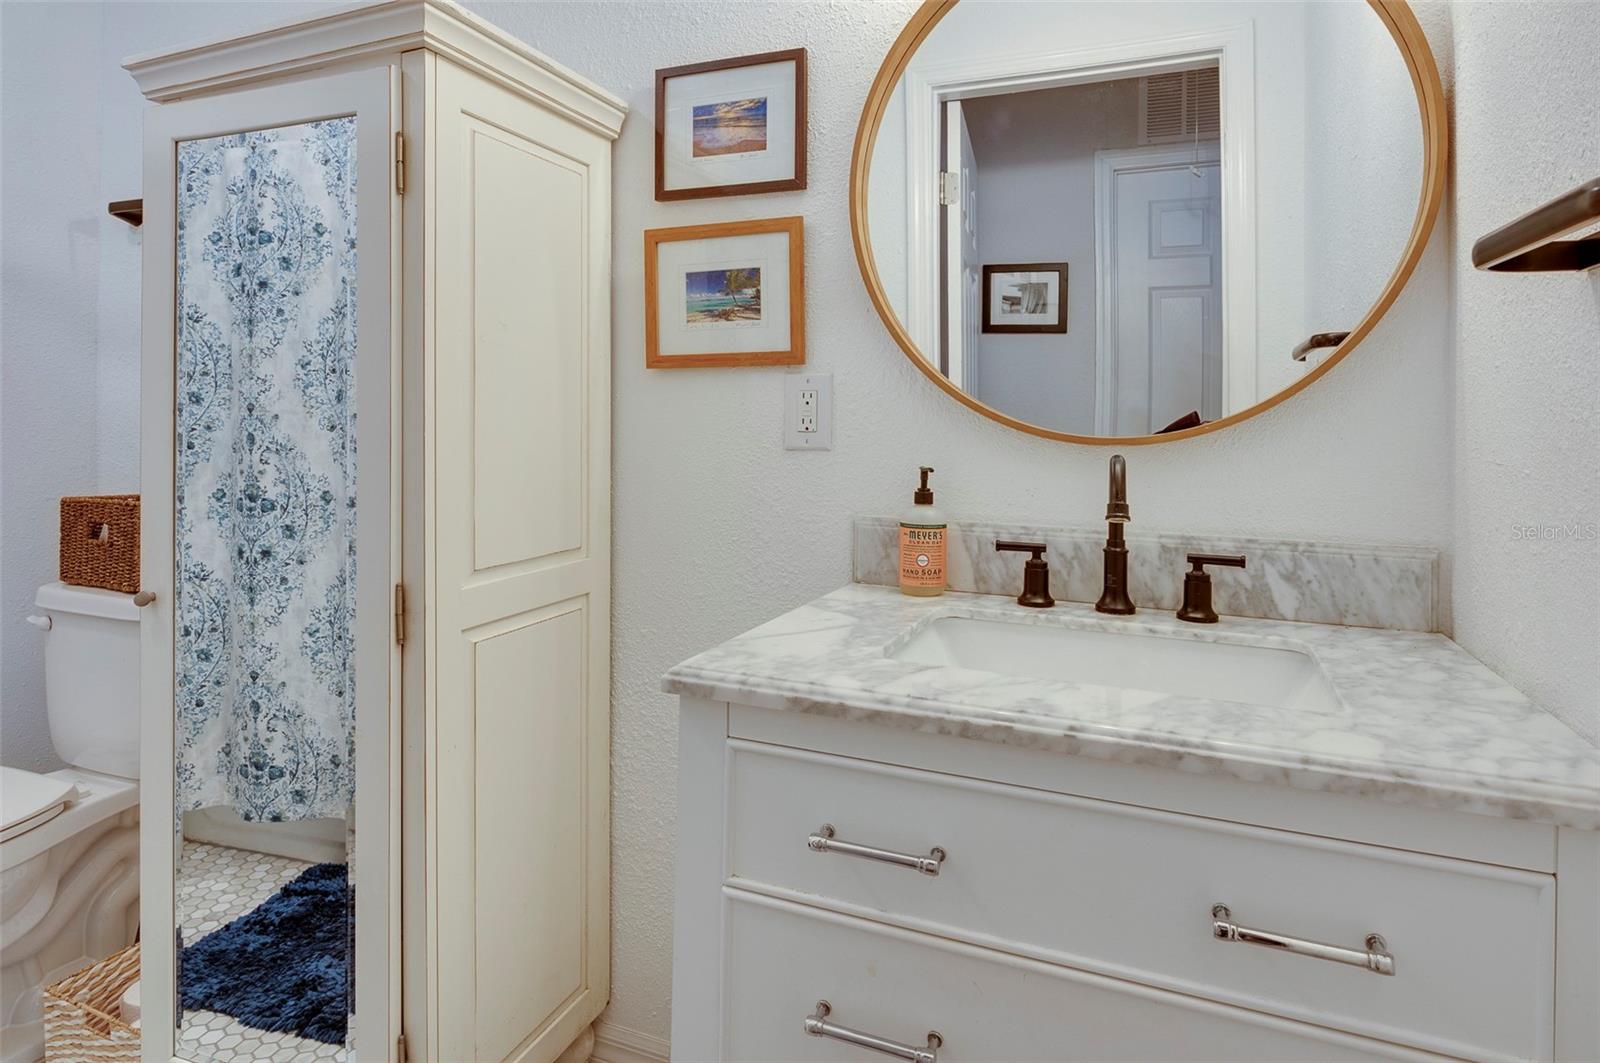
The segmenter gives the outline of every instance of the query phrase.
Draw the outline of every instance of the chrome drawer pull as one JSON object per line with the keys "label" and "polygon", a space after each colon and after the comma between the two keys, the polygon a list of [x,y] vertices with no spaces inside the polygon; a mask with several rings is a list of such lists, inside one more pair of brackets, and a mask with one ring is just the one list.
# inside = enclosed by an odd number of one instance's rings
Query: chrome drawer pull
{"label": "chrome drawer pull", "polygon": [[944,849],[939,847],[932,848],[927,856],[901,853],[837,840],[834,825],[825,824],[807,838],[808,849],[818,852],[831,852],[874,860],[911,868],[929,876],[937,876],[947,855]]}
{"label": "chrome drawer pull", "polygon": [[1310,957],[1364,968],[1379,975],[1393,976],[1395,972],[1394,959],[1381,935],[1373,933],[1367,935],[1364,950],[1350,949],[1242,926],[1232,921],[1231,911],[1225,904],[1215,904],[1212,909],[1213,934],[1218,939],[1268,947]]}
{"label": "chrome drawer pull", "polygon": [[804,1020],[804,1030],[808,1035],[835,1039],[852,1045],[917,1063],[937,1063],[938,1050],[942,1045],[942,1036],[933,1030],[928,1033],[925,1047],[897,1042],[828,1022],[827,1018],[831,1013],[831,1006],[826,1000],[818,1001],[814,1012]]}

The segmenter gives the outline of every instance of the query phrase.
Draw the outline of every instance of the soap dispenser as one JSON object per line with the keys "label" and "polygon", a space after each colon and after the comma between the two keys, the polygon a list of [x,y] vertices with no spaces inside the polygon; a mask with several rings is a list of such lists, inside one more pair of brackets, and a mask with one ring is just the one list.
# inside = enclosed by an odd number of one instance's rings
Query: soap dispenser
{"label": "soap dispenser", "polygon": [[934,495],[928,484],[933,467],[920,467],[920,486],[914,491],[912,507],[903,513],[899,526],[899,586],[903,594],[924,597],[941,595],[946,588],[947,568],[947,521],[934,504]]}

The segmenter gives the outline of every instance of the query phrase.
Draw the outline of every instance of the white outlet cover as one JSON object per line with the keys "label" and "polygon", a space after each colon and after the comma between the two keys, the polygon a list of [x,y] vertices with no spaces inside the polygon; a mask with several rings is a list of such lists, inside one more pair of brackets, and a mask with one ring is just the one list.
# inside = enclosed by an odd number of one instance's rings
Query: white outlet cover
{"label": "white outlet cover", "polygon": [[[784,400],[783,407],[785,448],[791,450],[831,450],[833,430],[832,421],[832,375],[815,373],[792,373],[784,375]],[[801,431],[802,391],[816,391],[815,431]]]}

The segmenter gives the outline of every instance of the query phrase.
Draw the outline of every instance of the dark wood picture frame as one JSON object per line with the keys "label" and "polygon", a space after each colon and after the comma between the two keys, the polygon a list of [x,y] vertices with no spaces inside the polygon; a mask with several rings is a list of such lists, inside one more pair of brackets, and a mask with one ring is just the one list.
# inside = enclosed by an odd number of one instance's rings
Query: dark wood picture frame
{"label": "dark wood picture frame", "polygon": [[[647,369],[805,365],[804,217],[799,216],[772,218],[644,230],[645,282],[645,361]],[[754,235],[765,233],[787,233],[788,239],[789,348],[785,350],[750,352],[663,355],[660,351],[658,308],[660,283],[658,250],[661,243]]]}
{"label": "dark wood picture frame", "polygon": [[[982,301],[982,322],[981,329],[982,333],[1012,334],[1066,333],[1068,329],[1067,302],[1069,266],[1067,262],[1014,264],[987,264],[982,267],[981,297]],[[1058,292],[1057,321],[1046,324],[994,324],[991,319],[991,287],[994,274],[1027,273],[1057,273],[1059,277]]]}
{"label": "dark wood picture frame", "polygon": [[[774,192],[804,190],[807,186],[807,133],[808,121],[807,52],[805,48],[795,48],[656,70],[654,162],[655,199],[662,202]],[[701,187],[670,189],[664,187],[665,170],[664,149],[667,85],[671,79],[683,76],[787,61],[795,63],[794,177],[786,179]]]}

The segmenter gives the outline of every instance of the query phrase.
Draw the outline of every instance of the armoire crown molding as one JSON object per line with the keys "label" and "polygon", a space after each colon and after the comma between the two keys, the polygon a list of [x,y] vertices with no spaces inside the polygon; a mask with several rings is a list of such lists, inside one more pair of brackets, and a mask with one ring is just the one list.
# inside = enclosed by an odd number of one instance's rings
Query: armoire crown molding
{"label": "armoire crown molding", "polygon": [[183,47],[130,57],[123,64],[148,100],[163,102],[218,92],[313,69],[352,64],[369,57],[424,48],[432,50],[510,90],[560,112],[597,133],[615,139],[628,108],[622,99],[534,50],[524,42],[481,19],[450,0],[371,0],[331,9],[327,15],[276,22],[252,32],[218,38]]}

